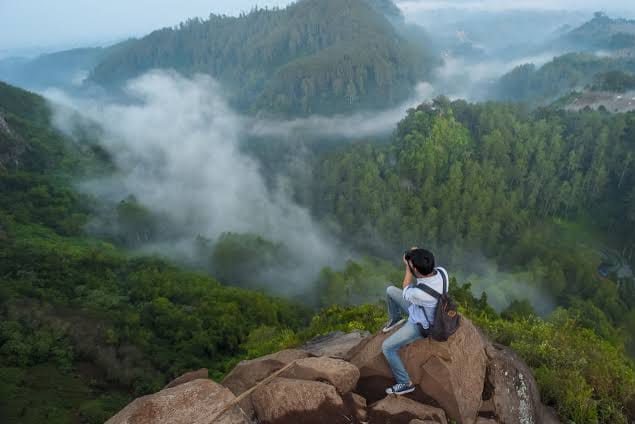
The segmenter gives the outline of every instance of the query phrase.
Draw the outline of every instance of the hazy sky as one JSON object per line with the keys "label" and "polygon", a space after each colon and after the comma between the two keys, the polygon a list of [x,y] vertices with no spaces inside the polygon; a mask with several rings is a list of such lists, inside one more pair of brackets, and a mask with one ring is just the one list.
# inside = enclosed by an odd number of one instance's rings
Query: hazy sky
{"label": "hazy sky", "polygon": [[174,25],[189,18],[198,16],[207,17],[211,13],[234,15],[249,10],[256,5],[261,6],[280,6],[288,4],[291,0],[0,0],[0,50],[35,47],[58,46],[99,42],[108,42],[114,39],[136,35],[142,35],[154,29]]}
{"label": "hazy sky", "polygon": [[[190,17],[200,16],[205,17],[212,13],[236,14],[250,9],[257,4],[262,7],[287,5],[292,0],[67,0],[0,0],[0,50],[40,47],[67,47],[107,42],[133,35],[142,35],[154,29],[174,25]],[[603,10],[631,10],[635,15],[635,1],[631,0],[426,0],[398,0],[399,4],[406,13],[448,6],[470,9],[493,10],[515,8],[529,8]]]}

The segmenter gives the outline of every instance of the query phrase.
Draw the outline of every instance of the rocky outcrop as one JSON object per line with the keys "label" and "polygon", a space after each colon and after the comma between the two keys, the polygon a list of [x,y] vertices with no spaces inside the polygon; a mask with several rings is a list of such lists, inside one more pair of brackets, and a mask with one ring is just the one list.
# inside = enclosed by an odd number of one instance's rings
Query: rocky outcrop
{"label": "rocky outcrop", "polygon": [[333,386],[320,382],[299,380],[283,378],[276,378],[273,382],[256,390],[252,396],[252,400],[257,416],[262,423],[272,424],[295,423],[327,423],[332,424],[349,423],[354,420],[353,414],[347,410],[343,400]]}
{"label": "rocky outcrop", "polygon": [[527,366],[513,351],[501,345],[495,344],[488,344],[485,349],[488,360],[485,389],[483,393],[484,406],[480,410],[493,415],[500,424],[538,424],[542,423],[543,410],[538,386],[532,376],[531,370]]}
{"label": "rocky outcrop", "polygon": [[[419,387],[424,398],[431,398],[446,411],[449,416],[460,424],[474,424],[480,407],[485,377],[487,358],[485,352],[485,343],[481,335],[469,320],[464,318],[458,331],[446,342],[441,343],[427,339],[418,341],[403,348],[400,354],[413,382]],[[389,335],[380,334],[375,336],[356,349],[350,361],[360,369],[360,380],[357,391],[372,401],[384,396],[384,390],[392,380],[392,374],[382,352],[382,343]]]}
{"label": "rocky outcrop", "polygon": [[[134,401],[106,422],[106,424],[209,424],[211,418],[227,405],[235,399],[234,395],[226,388],[210,380],[199,379],[163,390],[157,393],[139,398]],[[250,422],[247,417],[237,406],[228,410],[224,415],[214,422],[218,424],[249,424]]]}
{"label": "rocky outcrop", "polygon": [[[294,349],[288,349],[256,359],[241,362],[222,380],[222,384],[230,390],[233,394],[237,396],[248,390],[273,373],[281,369],[286,365],[297,360],[309,357],[309,354],[303,351]],[[255,412],[250,395],[240,402],[240,407],[252,418]]]}
{"label": "rocky outcrop", "polygon": [[28,149],[28,145],[15,133],[11,129],[0,112],[0,170],[17,170],[21,165],[21,159]]}
{"label": "rocky outcrop", "polygon": [[241,362],[222,380],[222,384],[231,390],[235,395],[239,395],[284,366],[296,360],[309,357],[308,353],[300,350],[288,349],[256,359]]}
{"label": "rocky outcrop", "polygon": [[314,356],[327,356],[333,358],[337,358],[349,360],[352,352],[358,345],[370,337],[370,333],[363,331],[357,331],[349,333],[338,331],[326,335],[320,336],[303,345],[300,349]]}
{"label": "rocky outcrop", "polygon": [[382,423],[408,424],[413,420],[420,420],[437,424],[447,424],[446,416],[443,410],[413,400],[405,397],[393,396],[388,396],[370,407],[369,415],[371,422]]}
{"label": "rocky outcrop", "polygon": [[164,389],[175,387],[182,384],[195,380],[200,379],[208,379],[208,370],[205,368],[190,372],[178,377],[167,384]]}
{"label": "rocky outcrop", "polygon": [[385,388],[395,383],[382,351],[382,343],[389,335],[382,334],[370,336],[354,332],[352,336],[336,333],[316,340],[298,349],[285,350],[256,359],[239,363],[222,382],[225,387],[206,379],[207,370],[203,369],[186,374],[172,381],[160,392],[136,400],[111,419],[107,424],[190,423],[335,424],[447,424],[448,420],[461,424],[559,424],[555,414],[541,403],[537,386],[529,368],[510,349],[491,343],[468,319],[463,319],[460,329],[445,343],[421,340],[404,347],[400,354],[417,388],[414,393],[403,396],[386,396]]}
{"label": "rocky outcrop", "polygon": [[0,134],[5,133],[3,134],[9,135],[13,135],[13,134],[10,128],[2,114],[0,112]]}
{"label": "rocky outcrop", "polygon": [[297,360],[294,366],[280,376],[302,380],[319,381],[327,382],[334,387],[342,394],[350,392],[356,387],[360,373],[357,367],[343,360],[324,357],[311,357]]}

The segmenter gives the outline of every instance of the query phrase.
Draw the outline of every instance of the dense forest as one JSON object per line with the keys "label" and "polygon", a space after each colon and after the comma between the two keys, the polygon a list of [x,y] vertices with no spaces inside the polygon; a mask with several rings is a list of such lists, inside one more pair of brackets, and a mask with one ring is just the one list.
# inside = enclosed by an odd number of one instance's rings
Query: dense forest
{"label": "dense forest", "polygon": [[[541,319],[527,300],[515,299],[499,314],[488,305],[488,296],[475,297],[470,286],[453,277],[452,290],[463,311],[499,342],[512,346],[534,368],[544,398],[563,418],[583,422],[627,423],[627,404],[635,389],[635,370],[624,352],[632,322],[633,289],[615,277],[600,281],[585,249],[574,251],[555,232],[558,220],[573,221],[593,204],[589,220],[622,236],[609,241],[631,249],[632,224],[618,218],[623,211],[607,212],[622,200],[632,209],[632,176],[630,166],[609,168],[617,158],[631,156],[634,115],[577,114],[549,111],[534,112],[499,104],[474,105],[442,99],[409,112],[389,144],[358,143],[316,153],[313,211],[324,220],[336,220],[343,229],[340,236],[356,242],[361,252],[381,254],[371,240],[383,240],[385,249],[420,242],[435,248],[445,264],[478,268],[479,262],[467,263],[463,250],[477,247],[515,271],[525,270],[562,306]],[[387,281],[397,281],[401,271],[393,263],[371,257],[349,262],[343,270],[325,268],[306,297],[312,301],[303,304],[240,288],[232,288],[201,272],[188,271],[160,258],[137,255],[125,249],[126,240],[100,240],[86,233],[86,225],[100,201],[77,192],[71,182],[96,172],[111,172],[108,155],[94,143],[93,133],[72,141],[50,127],[50,116],[43,98],[0,84],[0,301],[0,417],[3,422],[37,423],[102,422],[133,397],[155,391],[175,375],[194,368],[207,367],[212,378],[219,378],[239,360],[298,345],[314,336],[335,330],[378,330],[386,316],[380,301]],[[246,264],[246,274],[235,274],[233,266],[250,249],[271,253],[258,260],[277,261],[284,257],[284,247],[258,237],[228,233],[211,253],[222,282],[249,286],[249,276],[260,264]],[[120,204],[124,214],[139,217],[133,198]],[[605,366],[595,367],[599,357]]]}
{"label": "dense forest", "polygon": [[[380,255],[390,248],[420,243],[434,248],[446,262],[468,274],[488,275],[493,262],[529,287],[534,286],[544,294],[544,301],[582,310],[591,309],[597,316],[592,321],[599,333],[625,341],[635,355],[635,288],[629,267],[612,275],[610,280],[598,278],[597,268],[603,260],[602,251],[610,247],[619,250],[625,264],[633,265],[635,202],[633,162],[635,155],[635,113],[614,115],[598,112],[569,113],[548,108],[531,112],[523,107],[492,103],[476,105],[440,98],[431,105],[424,105],[412,110],[400,124],[390,144],[357,143],[320,156],[314,172],[312,209],[321,219],[338,223],[341,237],[353,241],[360,249]],[[508,281],[488,284],[492,295],[499,286],[502,297]],[[356,292],[353,287],[352,295],[359,295],[365,288]]]}
{"label": "dense forest", "polygon": [[168,379],[185,370],[206,366],[213,376],[220,376],[244,354],[242,346],[251,332],[262,326],[296,329],[308,320],[306,308],[257,293],[223,286],[210,277],[178,269],[161,259],[134,256],[108,243],[90,237],[83,231],[97,201],[75,192],[72,180],[108,168],[107,155],[88,140],[78,144],[50,128],[48,109],[43,99],[0,83],[0,381],[0,421],[11,423],[59,423],[78,422],[101,423],[135,396],[160,389]]}
{"label": "dense forest", "polygon": [[388,20],[397,13],[384,2],[357,0],[305,0],[281,9],[257,9],[237,17],[211,15],[207,20],[194,19],[175,27],[156,31],[139,40],[129,42],[127,46],[104,58],[91,73],[90,80],[111,87],[154,68],[175,69],[185,74],[206,73],[220,80],[232,95],[235,106],[242,110],[303,114],[318,113],[329,115],[365,107],[388,106],[409,97],[411,88],[424,77],[432,66],[432,61],[424,46],[425,40],[405,36]]}
{"label": "dense forest", "polygon": [[[121,171],[100,139],[106,130],[67,108],[80,122],[71,136],[53,127],[50,106],[42,97],[0,82],[0,423],[102,423],[134,398],[157,391],[176,375],[203,367],[218,381],[239,361],[295,346],[332,331],[379,330],[386,320],[384,298],[387,282],[400,283],[403,273],[399,256],[405,246],[428,246],[451,274],[451,292],[462,312],[494,340],[512,348],[532,368],[545,403],[554,408],[563,422],[627,424],[635,419],[635,114],[565,110],[557,105],[537,107],[577,89],[622,93],[635,88],[635,23],[598,14],[591,21],[563,35],[557,43],[588,53],[567,53],[540,67],[525,64],[505,75],[492,89],[495,99],[526,103],[472,103],[440,97],[408,110],[391,135],[369,137],[305,136],[300,129],[287,137],[249,135],[240,140],[240,153],[255,161],[269,189],[281,185],[327,235],[353,254],[296,284],[306,290],[281,298],[271,286],[289,282],[274,272],[299,267],[284,240],[270,240],[257,233],[224,232],[214,240],[198,235],[186,257],[150,255],[143,248],[153,243],[172,243],[180,233],[168,219],[125,191],[114,202],[82,190],[78,183]],[[103,85],[114,96],[126,81],[156,67],[171,68],[188,77],[199,72],[214,76],[236,109],[245,114],[297,115],[345,113],[393,105],[411,96],[413,85],[430,76],[436,63],[427,34],[420,28],[407,26],[400,11],[391,0],[302,0],[282,9],[256,9],[236,17],[212,15],[102,49],[79,49],[42,56],[34,61],[9,63],[12,76],[64,87],[76,71],[90,69],[89,82]],[[465,41],[463,58],[484,54]],[[598,49],[610,51],[610,56],[590,53]]]}

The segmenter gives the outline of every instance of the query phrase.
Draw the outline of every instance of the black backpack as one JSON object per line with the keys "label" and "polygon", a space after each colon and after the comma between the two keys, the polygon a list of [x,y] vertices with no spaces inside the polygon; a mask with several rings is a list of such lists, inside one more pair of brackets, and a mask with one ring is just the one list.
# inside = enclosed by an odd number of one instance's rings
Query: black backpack
{"label": "black backpack", "polygon": [[[450,336],[456,332],[460,324],[460,316],[457,310],[456,304],[448,294],[448,281],[445,272],[437,268],[435,270],[441,274],[443,281],[443,295],[425,284],[418,284],[415,286],[438,300],[435,312],[434,324],[430,326],[430,330],[423,330],[424,335],[428,335],[433,339],[439,341],[446,341]],[[430,322],[424,307],[421,307],[429,324]]]}

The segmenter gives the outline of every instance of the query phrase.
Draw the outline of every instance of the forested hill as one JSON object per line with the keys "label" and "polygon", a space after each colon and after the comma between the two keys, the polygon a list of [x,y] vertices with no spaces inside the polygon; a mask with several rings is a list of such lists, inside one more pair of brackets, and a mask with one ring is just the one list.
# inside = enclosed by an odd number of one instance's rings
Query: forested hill
{"label": "forested hill", "polygon": [[499,100],[514,101],[523,101],[535,105],[544,104],[552,101],[575,90],[580,90],[590,85],[602,74],[615,71],[635,73],[635,56],[600,56],[588,53],[571,53],[555,58],[541,67],[537,67],[533,64],[525,64],[517,67],[501,77],[492,89],[493,97]]}
{"label": "forested hill", "polygon": [[414,85],[425,77],[432,63],[421,43],[412,42],[402,37],[385,13],[393,20],[396,16],[391,1],[349,0],[302,0],[283,9],[257,9],[237,17],[211,15],[208,20],[192,19],[174,28],[161,29],[109,55],[93,69],[90,80],[106,86],[115,86],[152,68],[171,68],[186,74],[200,72],[209,74],[221,81],[232,95],[235,104],[240,110],[308,114],[312,113],[331,114],[367,107],[385,107],[403,100],[409,96]]}
{"label": "forested hill", "polygon": [[[384,303],[354,306],[353,294],[385,293],[385,283],[399,279],[403,270],[377,258],[348,263],[344,270],[325,269],[305,297],[319,302],[321,310],[309,311],[306,307],[257,292],[224,286],[209,276],[184,270],[158,258],[134,256],[117,245],[84,232],[100,202],[74,190],[76,178],[109,170],[109,157],[89,141],[96,134],[77,134],[77,140],[70,140],[49,126],[49,113],[43,98],[0,83],[0,157],[10,157],[0,168],[0,422],[11,424],[103,423],[133,398],[159,390],[171,377],[206,366],[217,381],[239,361],[300,345],[309,338],[336,330],[378,330],[386,319]],[[508,105],[473,106],[439,100],[432,106],[423,105],[407,114],[390,145],[346,144],[321,156],[315,167],[315,214],[335,218],[351,239],[383,237],[402,246],[420,236],[432,244],[453,238],[454,247],[478,245],[525,270],[524,278],[538,282],[564,306],[546,320],[536,317],[528,303],[516,301],[500,315],[488,306],[485,294],[478,299],[453,277],[449,288],[464,313],[499,342],[511,346],[534,371],[545,403],[555,408],[564,422],[626,424],[628,402],[635,391],[635,370],[624,352],[624,343],[634,344],[633,287],[593,278],[593,261],[577,249],[552,247],[552,227],[538,225],[549,216],[568,218],[590,207],[600,216],[611,205],[618,205],[604,222],[632,241],[632,173],[633,115],[537,113],[529,116],[521,109],[508,110]],[[629,158],[623,167],[610,166],[623,157]],[[623,220],[623,203],[628,204],[628,221]]]}
{"label": "forested hill", "polygon": [[577,47],[582,47],[586,50],[612,50],[635,49],[635,20],[619,19],[613,19],[598,11],[593,19],[563,35],[560,41],[570,46]]}
{"label": "forested hill", "polygon": [[242,346],[251,332],[261,327],[293,329],[305,323],[306,313],[295,305],[257,293],[222,286],[212,278],[179,269],[160,259],[133,257],[109,243],[91,237],[84,231],[97,206],[96,200],[76,192],[74,182],[108,168],[108,156],[85,137],[73,141],[51,127],[49,110],[43,98],[0,82],[0,422],[27,424],[103,423],[134,396],[161,388],[172,375],[204,365],[219,376],[245,354]]}

